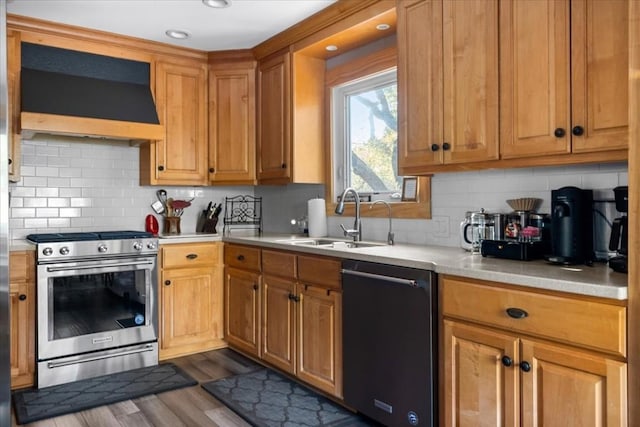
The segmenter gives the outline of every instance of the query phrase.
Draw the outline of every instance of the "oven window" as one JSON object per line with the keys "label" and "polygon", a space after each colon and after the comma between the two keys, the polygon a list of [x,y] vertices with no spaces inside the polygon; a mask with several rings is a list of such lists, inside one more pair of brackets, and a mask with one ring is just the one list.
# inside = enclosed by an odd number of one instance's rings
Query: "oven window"
{"label": "oven window", "polygon": [[146,296],[145,281],[145,270],[79,275],[66,277],[52,278],[53,317],[53,327],[50,331],[51,339],[61,339],[83,335],[129,328],[149,324],[145,318],[145,300]]}

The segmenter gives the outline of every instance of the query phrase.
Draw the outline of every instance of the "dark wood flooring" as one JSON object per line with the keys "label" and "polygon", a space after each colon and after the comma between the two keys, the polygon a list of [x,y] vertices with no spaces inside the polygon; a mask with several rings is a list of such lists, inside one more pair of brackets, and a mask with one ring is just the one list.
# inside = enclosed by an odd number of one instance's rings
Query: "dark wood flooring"
{"label": "dark wood flooring", "polygon": [[[250,425],[199,386],[185,388],[126,401],[24,425],[30,427],[143,427],[154,426],[163,427],[200,426],[223,427],[242,427]],[[228,349],[222,349],[170,360],[183,369],[196,380],[201,383],[253,370],[255,363]],[[13,427],[18,425],[14,418],[12,422]]]}

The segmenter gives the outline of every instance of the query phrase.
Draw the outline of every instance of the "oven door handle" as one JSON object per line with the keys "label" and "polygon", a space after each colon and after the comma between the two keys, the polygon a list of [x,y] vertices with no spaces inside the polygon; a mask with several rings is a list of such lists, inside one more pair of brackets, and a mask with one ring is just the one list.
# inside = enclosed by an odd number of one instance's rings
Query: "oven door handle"
{"label": "oven door handle", "polygon": [[133,262],[116,263],[106,264],[97,264],[77,265],[71,266],[51,267],[47,267],[47,272],[52,272],[67,271],[89,269],[103,268],[116,267],[125,267],[145,265],[153,265],[153,261],[137,261]]}
{"label": "oven door handle", "polygon": [[115,357],[128,355],[146,352],[153,351],[153,345],[147,345],[144,347],[131,350],[114,353],[105,354],[96,356],[89,356],[79,357],[72,360],[57,362],[48,362],[47,367],[51,369],[61,367],[100,360]]}

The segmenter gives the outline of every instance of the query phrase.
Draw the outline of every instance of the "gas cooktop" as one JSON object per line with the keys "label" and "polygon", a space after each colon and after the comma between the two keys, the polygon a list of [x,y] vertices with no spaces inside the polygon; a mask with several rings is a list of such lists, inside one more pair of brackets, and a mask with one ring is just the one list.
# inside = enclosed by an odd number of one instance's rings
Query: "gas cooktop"
{"label": "gas cooktop", "polygon": [[31,234],[26,237],[29,240],[35,243],[71,242],[76,241],[109,240],[136,239],[154,237],[152,233],[141,231],[103,231],[99,232],[84,232],[54,233]]}

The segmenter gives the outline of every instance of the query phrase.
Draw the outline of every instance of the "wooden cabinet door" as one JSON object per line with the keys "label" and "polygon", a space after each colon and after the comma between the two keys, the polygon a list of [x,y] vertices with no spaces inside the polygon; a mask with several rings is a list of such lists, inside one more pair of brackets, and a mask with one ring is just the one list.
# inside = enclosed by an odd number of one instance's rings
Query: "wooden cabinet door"
{"label": "wooden cabinet door", "polygon": [[522,361],[530,364],[531,368],[530,372],[522,372],[522,427],[532,426],[585,427],[606,426],[610,427],[627,425],[627,375],[626,364],[606,357],[563,347],[522,340]]}
{"label": "wooden cabinet door", "polygon": [[300,380],[342,399],[342,295],[340,291],[298,284],[298,328],[297,375]]}
{"label": "wooden cabinet door", "polygon": [[[443,163],[443,111],[442,0],[411,1],[397,0],[398,40],[398,162],[400,174],[411,175],[424,171],[426,166]],[[432,145],[438,149],[432,151]]]}
{"label": "wooden cabinet door", "polygon": [[155,142],[155,161],[151,165],[152,184],[201,185],[207,182],[207,74],[205,65],[186,66],[158,61],[156,69],[156,83],[155,88],[156,102],[160,121],[165,127],[165,139]]}
{"label": "wooden cabinet door", "polygon": [[[444,366],[443,371],[444,421],[443,425],[448,427],[457,426],[463,427],[494,426],[520,426],[519,393],[519,378],[520,372],[517,366],[519,355],[518,341],[516,337],[488,329],[450,321],[444,319],[442,356]],[[508,357],[511,361],[511,366],[504,366],[503,357]]]}
{"label": "wooden cabinet door", "polygon": [[178,347],[187,348],[201,346],[203,342],[215,340],[220,338],[220,324],[214,321],[219,310],[220,301],[216,300],[218,285],[214,282],[217,276],[214,272],[220,268],[168,269],[163,270],[161,276],[161,324],[160,328],[161,340],[161,351]]}
{"label": "wooden cabinet door", "polygon": [[8,87],[9,127],[8,160],[9,164],[8,171],[8,177],[10,182],[17,182],[20,178],[21,152],[20,105],[21,107],[20,92],[20,78],[21,62],[20,33],[11,30],[7,32],[7,70],[8,74],[7,83]]}
{"label": "wooden cabinet door", "polygon": [[11,388],[19,388],[29,386],[34,383],[35,361],[35,284],[27,282],[18,282],[16,283],[10,283],[10,350],[11,384]]}
{"label": "wooden cabinet door", "polygon": [[444,141],[450,146],[443,146],[444,162],[448,164],[498,159],[499,118],[498,39],[498,2],[482,0],[471,1],[443,1],[444,116]]}
{"label": "wooden cabinet door", "polygon": [[255,103],[255,67],[253,64],[242,68],[232,68],[228,69],[210,68],[209,76],[209,182],[216,183],[254,184],[256,176],[255,158],[256,154],[255,135],[255,118],[256,114]]}
{"label": "wooden cabinet door", "polygon": [[296,331],[295,324],[295,281],[267,275],[262,276],[262,359],[291,374],[295,374],[295,335]]}
{"label": "wooden cabinet door", "polygon": [[260,353],[260,274],[237,269],[226,267],[225,272],[225,338],[231,346],[250,354],[259,357]]}
{"label": "wooden cabinet door", "polygon": [[291,167],[290,163],[291,153],[291,76],[290,53],[287,51],[260,62],[258,69],[258,178],[260,182],[274,180],[281,182],[291,178]]}
{"label": "wooden cabinet door", "polygon": [[[628,144],[629,117],[628,112],[628,72],[629,47],[628,40],[628,20],[629,0],[571,0],[572,91],[572,152],[598,151],[627,148]],[[582,128],[581,134],[576,127]]]}
{"label": "wooden cabinet door", "polygon": [[569,1],[545,0],[500,0],[500,68],[501,74],[500,83],[500,150],[503,158],[510,158],[567,153],[571,152],[570,100]]}

